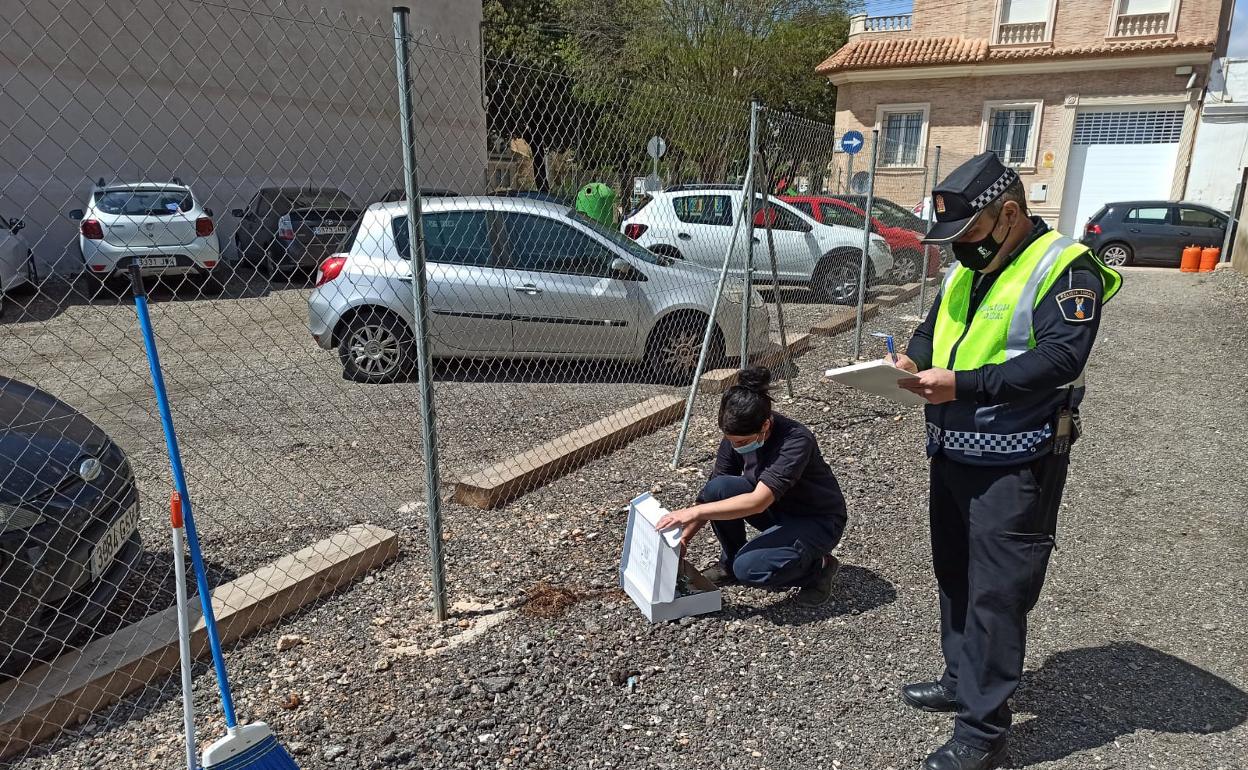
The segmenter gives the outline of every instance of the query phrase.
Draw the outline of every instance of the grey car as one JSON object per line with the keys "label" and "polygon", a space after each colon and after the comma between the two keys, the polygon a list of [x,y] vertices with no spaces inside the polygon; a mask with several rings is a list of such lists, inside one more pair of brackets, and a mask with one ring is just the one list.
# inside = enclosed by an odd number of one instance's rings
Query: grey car
{"label": "grey car", "polygon": [[[717,271],[667,259],[561,205],[521,198],[463,196],[424,200],[423,218],[428,266],[431,352],[437,358],[604,359],[646,363],[655,377],[672,382],[687,381],[693,374],[717,284]],[[343,251],[323,262],[309,304],[309,329],[321,348],[338,351],[346,379],[385,383],[410,375],[413,367],[412,298],[406,203],[376,203],[366,209]],[[741,282],[733,278],[718,309],[710,358],[713,364],[740,354],[739,327],[745,299]],[[750,292],[751,350],[761,350],[769,343],[769,317],[760,294]]]}
{"label": "grey car", "polygon": [[1130,201],[1107,203],[1087,221],[1082,241],[1111,266],[1150,265],[1179,267],[1183,249],[1190,245],[1205,247],[1222,247],[1229,222],[1228,215],[1204,204],[1182,201]]}

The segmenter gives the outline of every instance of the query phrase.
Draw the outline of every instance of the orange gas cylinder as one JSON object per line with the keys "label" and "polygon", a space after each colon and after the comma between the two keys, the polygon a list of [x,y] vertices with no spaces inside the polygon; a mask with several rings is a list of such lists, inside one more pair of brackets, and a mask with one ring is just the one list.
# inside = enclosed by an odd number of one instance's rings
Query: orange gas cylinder
{"label": "orange gas cylinder", "polygon": [[1200,246],[1192,245],[1183,249],[1182,254],[1180,268],[1181,272],[1198,272],[1202,249]]}
{"label": "orange gas cylinder", "polygon": [[1220,248],[1216,247],[1206,247],[1201,251],[1198,272],[1212,272],[1216,266],[1220,256]]}

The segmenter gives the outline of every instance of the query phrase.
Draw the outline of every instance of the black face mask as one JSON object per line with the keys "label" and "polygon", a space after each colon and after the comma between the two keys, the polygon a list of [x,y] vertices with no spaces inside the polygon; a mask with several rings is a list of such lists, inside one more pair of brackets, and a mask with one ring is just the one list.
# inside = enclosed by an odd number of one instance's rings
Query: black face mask
{"label": "black face mask", "polygon": [[978,271],[982,270],[990,264],[1002,247],[1002,243],[993,236],[1000,222],[1000,215],[989,232],[981,239],[971,242],[953,242],[951,246],[953,253],[961,264],[971,270]]}

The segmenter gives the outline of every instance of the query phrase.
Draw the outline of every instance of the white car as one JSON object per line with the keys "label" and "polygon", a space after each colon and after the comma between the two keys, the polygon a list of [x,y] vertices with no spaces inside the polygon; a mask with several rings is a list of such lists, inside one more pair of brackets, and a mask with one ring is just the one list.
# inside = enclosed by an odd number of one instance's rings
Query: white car
{"label": "white car", "polygon": [[[725,289],[724,301],[715,303],[718,273],[703,267],[677,262],[648,251],[620,234],[559,204],[523,198],[466,196],[430,198],[423,203],[424,239],[428,268],[430,354],[437,358],[552,359],[604,359],[643,363],[660,381],[684,384],[694,375],[710,310],[716,306],[716,326],[708,356],[712,368],[729,364],[739,357],[742,313],[750,313],[750,351],[764,351],[769,344],[769,314],[758,291],[746,296],[738,279]],[[374,383],[391,382],[412,372],[415,351],[406,203],[381,203],[368,206],[343,251],[323,261],[309,303],[309,330],[320,347],[338,352],[346,379]]]}
{"label": "white car", "polygon": [[4,312],[6,295],[14,290],[22,287],[33,288],[37,282],[33,255],[29,246],[25,240],[19,233],[25,226],[21,219],[10,219],[0,216],[0,315]]}
{"label": "white car", "polygon": [[106,185],[101,178],[92,191],[87,208],[70,211],[70,218],[79,221],[79,241],[85,271],[101,281],[125,275],[132,264],[138,264],[144,276],[186,276],[208,283],[220,261],[219,243],[211,210],[203,208],[189,187],[176,179],[171,183],[135,183]]}
{"label": "white car", "polygon": [[[771,196],[755,215],[754,277],[757,282],[770,283],[771,275],[764,223],[771,221],[779,280],[783,284],[808,286],[821,301],[848,304],[857,301],[863,230],[839,225],[823,225],[786,203]],[[721,267],[732,236],[733,226],[746,198],[738,187],[700,185],[674,188],[648,194],[622,223],[622,232],[653,252],[709,267]],[[883,238],[873,233],[870,240],[867,283],[887,275],[894,265],[891,250]],[[746,253],[746,234],[742,228],[730,267],[735,275],[742,276]]]}

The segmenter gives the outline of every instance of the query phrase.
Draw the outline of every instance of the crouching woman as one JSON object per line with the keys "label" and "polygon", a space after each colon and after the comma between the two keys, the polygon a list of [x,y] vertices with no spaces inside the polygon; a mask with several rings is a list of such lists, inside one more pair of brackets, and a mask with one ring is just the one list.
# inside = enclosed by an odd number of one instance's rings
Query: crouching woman
{"label": "crouching woman", "polygon": [[[815,607],[829,600],[839,561],[830,553],[840,541],[848,518],[841,488],[821,453],[813,433],[800,423],[773,411],[769,371],[759,366],[741,371],[738,382],[722,395],[718,423],[723,433],[711,478],[701,491],[694,506],[672,512],[659,521],[659,530],[683,526],[682,541],[685,545],[709,522],[721,546],[720,560],[703,572],[715,585],[724,586],[739,583],[755,587],[799,588],[798,604]],[[746,523],[760,534],[747,541]]]}

